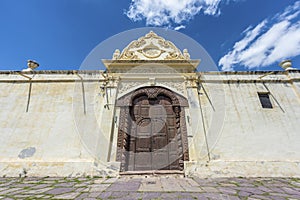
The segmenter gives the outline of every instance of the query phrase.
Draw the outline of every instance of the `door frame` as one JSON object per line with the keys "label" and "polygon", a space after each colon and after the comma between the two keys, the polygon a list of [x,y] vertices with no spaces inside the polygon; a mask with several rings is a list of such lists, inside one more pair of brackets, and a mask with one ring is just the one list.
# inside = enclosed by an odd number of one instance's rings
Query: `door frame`
{"label": "door frame", "polygon": [[128,171],[127,165],[130,151],[129,145],[130,145],[131,121],[132,117],[130,114],[131,107],[133,106],[133,100],[137,97],[141,95],[145,95],[151,99],[155,98],[161,94],[166,96],[171,99],[173,108],[175,113],[176,121],[176,125],[177,133],[176,133],[178,145],[179,170],[184,170],[184,161],[188,161],[189,159],[188,141],[187,134],[187,130],[185,118],[185,107],[188,107],[188,102],[186,98],[166,88],[159,86],[151,86],[149,87],[142,87],[131,92],[117,99],[116,106],[120,107],[120,112],[118,129],[117,148],[117,156],[116,160],[122,163],[121,164],[120,171],[123,172]]}

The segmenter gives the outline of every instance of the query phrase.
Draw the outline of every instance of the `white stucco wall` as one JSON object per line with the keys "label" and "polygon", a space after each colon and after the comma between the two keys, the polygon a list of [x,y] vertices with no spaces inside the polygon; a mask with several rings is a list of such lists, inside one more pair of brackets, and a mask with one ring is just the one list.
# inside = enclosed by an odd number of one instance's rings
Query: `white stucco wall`
{"label": "white stucco wall", "polygon": [[[118,165],[115,161],[116,155],[117,126],[114,122],[119,110],[114,107],[115,99],[118,94],[117,81],[109,83],[107,92],[103,92],[100,87],[104,78],[99,72],[82,72],[79,77],[74,71],[57,71],[55,72],[39,72],[31,74],[20,75],[16,72],[0,72],[0,104],[1,108],[0,117],[0,175],[15,176],[23,175],[40,176],[46,175],[59,176],[105,175],[115,175],[118,171]],[[201,73],[200,92],[195,85],[176,83],[170,78],[171,83],[167,83],[167,79],[155,81],[157,85],[166,87],[184,95],[189,101],[189,106],[186,111],[190,159],[186,164],[186,174],[197,174],[204,177],[213,176],[300,176],[300,108],[300,72],[282,72],[262,77],[265,73],[246,72],[234,73],[217,73],[211,72]],[[257,92],[266,92],[269,90],[274,109],[262,109]],[[32,77],[29,106],[26,113],[30,84],[28,78]],[[133,79],[129,86],[137,84]],[[124,87],[121,91],[130,90]]]}
{"label": "white stucco wall", "polygon": [[[205,126],[207,130],[208,145],[210,154],[210,162],[204,158],[195,162],[194,168],[190,169],[191,173],[197,173],[204,176],[241,176],[245,175],[250,176],[300,176],[300,116],[299,81],[299,73],[292,74],[296,81],[291,84],[289,75],[287,72],[260,78],[262,74],[251,74],[244,73],[233,75],[220,74],[213,75],[208,73],[203,75],[203,85],[208,94],[208,98],[204,93],[202,88],[200,96],[204,115]],[[268,92],[269,91],[273,109],[267,109],[261,107],[257,92]],[[212,105],[207,101],[210,97]],[[222,82],[216,82],[216,80],[222,80]],[[229,84],[227,80],[233,80]],[[198,161],[198,169],[196,166]]]}
{"label": "white stucco wall", "polygon": [[[37,176],[45,175],[60,176],[99,175],[105,175],[109,172],[101,170],[109,167],[109,163],[106,163],[108,154],[109,145],[110,129],[112,110],[104,109],[105,99],[100,93],[99,82],[101,78],[99,73],[89,75],[85,74],[81,75],[84,81],[83,84],[84,90],[82,90],[82,84],[79,77],[75,74],[65,74],[60,72],[52,74],[27,74],[28,77],[33,77],[31,84],[30,99],[28,109],[26,113],[28,100],[30,84],[26,77],[16,74],[1,74],[0,83],[0,103],[1,107],[0,118],[0,130],[1,137],[0,144],[0,174],[10,176],[26,175]],[[85,100],[85,107],[83,103],[83,95]],[[88,81],[84,82],[87,77]]]}

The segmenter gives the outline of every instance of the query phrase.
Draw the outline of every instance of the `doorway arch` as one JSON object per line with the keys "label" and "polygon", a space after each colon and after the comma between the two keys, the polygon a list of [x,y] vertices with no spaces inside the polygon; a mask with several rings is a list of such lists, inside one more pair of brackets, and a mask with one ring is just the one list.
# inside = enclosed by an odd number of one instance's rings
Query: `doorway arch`
{"label": "doorway arch", "polygon": [[188,106],[187,100],[183,97],[168,89],[162,87],[154,86],[140,88],[118,99],[116,105],[120,107],[120,116],[118,129],[117,152],[117,161],[121,161],[121,172],[128,171],[140,171],[163,170],[184,170],[184,161],[189,161],[187,134],[184,107]]}

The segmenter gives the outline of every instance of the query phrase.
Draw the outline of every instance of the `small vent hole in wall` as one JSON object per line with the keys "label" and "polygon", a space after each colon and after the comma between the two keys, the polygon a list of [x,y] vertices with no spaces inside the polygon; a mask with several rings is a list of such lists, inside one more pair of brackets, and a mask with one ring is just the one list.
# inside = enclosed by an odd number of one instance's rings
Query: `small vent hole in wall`
{"label": "small vent hole in wall", "polygon": [[262,93],[258,92],[259,99],[262,106],[262,108],[269,108],[269,109],[273,108],[270,98],[270,94],[268,93]]}

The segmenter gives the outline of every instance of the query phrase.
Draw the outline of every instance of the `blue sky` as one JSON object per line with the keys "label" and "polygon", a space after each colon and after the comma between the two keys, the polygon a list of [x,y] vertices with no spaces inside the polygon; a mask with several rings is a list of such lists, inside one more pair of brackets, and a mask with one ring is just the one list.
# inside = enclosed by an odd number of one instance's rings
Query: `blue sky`
{"label": "blue sky", "polygon": [[39,70],[61,70],[78,69],[88,54],[101,42],[114,35],[127,30],[144,27],[161,27],[178,31],[192,38],[202,45],[212,58],[220,70],[282,70],[277,64],[284,59],[292,59],[294,68],[300,68],[300,1],[290,0],[134,0],[11,0],[0,0],[0,70],[20,70],[26,67],[26,60],[33,59],[40,63]]}

